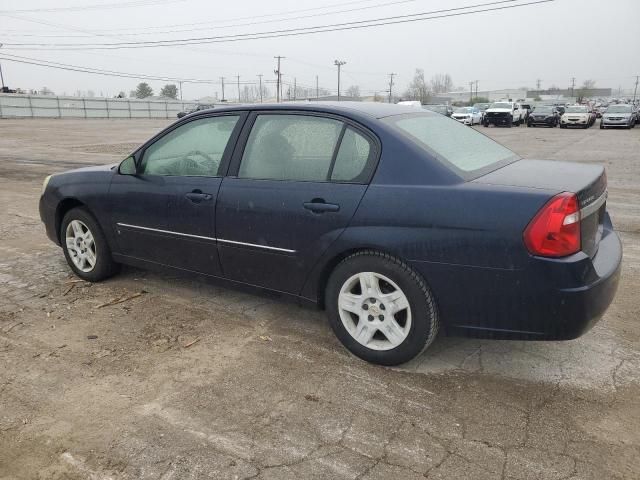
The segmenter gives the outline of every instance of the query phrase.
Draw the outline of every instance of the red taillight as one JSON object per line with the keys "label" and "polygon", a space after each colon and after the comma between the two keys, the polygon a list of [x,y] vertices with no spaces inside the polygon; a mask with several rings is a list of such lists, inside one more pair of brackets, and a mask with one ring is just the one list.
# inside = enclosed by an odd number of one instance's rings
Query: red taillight
{"label": "red taillight", "polygon": [[579,204],[576,194],[565,192],[554,196],[536,215],[527,226],[524,232],[524,243],[531,254],[540,256],[555,257],[567,256],[579,251],[581,247],[580,218]]}

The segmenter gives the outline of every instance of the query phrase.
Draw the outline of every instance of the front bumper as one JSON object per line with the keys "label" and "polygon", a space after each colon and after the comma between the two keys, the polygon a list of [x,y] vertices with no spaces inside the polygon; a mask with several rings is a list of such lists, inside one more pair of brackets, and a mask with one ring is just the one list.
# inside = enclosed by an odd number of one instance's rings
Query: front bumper
{"label": "front bumper", "polygon": [[512,117],[511,115],[489,116],[485,115],[484,122],[485,123],[497,125],[507,125],[508,123],[513,121]]}
{"label": "front bumper", "polygon": [[615,120],[602,118],[601,120],[601,124],[607,127],[625,127],[627,126],[631,123],[629,119],[625,119]]}
{"label": "front bumper", "polygon": [[536,118],[532,116],[530,116],[527,121],[528,124],[533,125],[546,125],[551,126],[555,125],[555,117]]}
{"label": "front bumper", "polygon": [[469,117],[470,118],[458,118],[453,116],[450,118],[452,118],[457,121],[466,125],[471,125],[472,121],[473,120]]}
{"label": "front bumper", "polygon": [[494,269],[464,266],[426,264],[417,261],[412,265],[425,276],[436,297],[444,327],[448,334],[484,338],[535,340],[567,340],[576,338],[587,332],[603,315],[613,300],[618,287],[622,257],[622,245],[607,216],[605,228],[596,255],[592,258],[582,252],[560,259],[531,257],[528,267],[518,270]]}
{"label": "front bumper", "polygon": [[561,124],[564,125],[586,125],[589,123],[589,119],[561,119]]}
{"label": "front bumper", "polygon": [[44,224],[47,237],[56,244],[60,246],[60,243],[56,229],[57,222],[56,215],[56,208],[52,206],[53,205],[45,200],[45,195],[41,195],[39,202],[39,212],[41,220]]}

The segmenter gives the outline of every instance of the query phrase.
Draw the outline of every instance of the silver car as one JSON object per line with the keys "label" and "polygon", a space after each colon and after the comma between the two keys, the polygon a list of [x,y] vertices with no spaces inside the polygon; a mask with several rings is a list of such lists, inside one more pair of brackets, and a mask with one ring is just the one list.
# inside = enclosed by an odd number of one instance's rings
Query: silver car
{"label": "silver car", "polygon": [[600,124],[600,128],[603,129],[609,127],[621,127],[629,129],[634,127],[636,122],[636,114],[633,109],[632,105],[622,104],[609,106],[602,116]]}

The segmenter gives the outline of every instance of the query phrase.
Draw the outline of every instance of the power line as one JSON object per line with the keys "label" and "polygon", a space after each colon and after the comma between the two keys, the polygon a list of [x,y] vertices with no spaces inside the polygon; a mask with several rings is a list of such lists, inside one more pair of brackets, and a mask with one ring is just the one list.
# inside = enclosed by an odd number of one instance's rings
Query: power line
{"label": "power line", "polygon": [[[0,59],[6,61],[32,65],[63,70],[117,77],[151,80],[190,83],[213,84],[220,84],[219,81],[208,79],[184,78],[165,76],[157,76],[145,74],[134,73],[106,70],[54,62],[9,54],[4,52],[0,52]],[[254,82],[241,82],[241,84],[250,85],[256,84]]]}
{"label": "power line", "polygon": [[50,12],[67,12],[91,10],[108,9],[126,8],[151,5],[155,6],[159,4],[183,2],[187,0],[139,0],[135,1],[131,1],[118,3],[101,4],[78,6],[44,8],[9,10],[0,10],[0,14],[9,13],[27,13]]}
{"label": "power line", "polygon": [[[249,26],[262,24],[288,22],[289,21],[353,12],[395,5],[409,3],[413,3],[419,0],[398,0],[374,5],[310,14],[286,18],[278,18],[274,19],[231,24],[228,25],[214,26],[213,29],[221,29],[232,28],[242,26]],[[13,37],[27,37],[50,38],[89,38],[97,34],[83,35],[57,35],[29,34],[19,33],[10,35]],[[181,29],[164,29],[161,33],[178,33],[205,30],[212,30],[210,25],[205,27],[201,27]],[[118,33],[118,37],[153,35],[159,32],[144,32],[137,31],[126,33]]]}
{"label": "power line", "polygon": [[[495,6],[491,8],[479,8],[494,5],[514,2],[520,0],[504,0],[493,2],[462,7],[373,19],[307,27],[222,36],[202,37],[168,40],[128,42],[117,42],[108,44],[50,43],[4,43],[11,49],[32,49],[28,47],[37,47],[41,50],[85,50],[108,49],[139,48],[216,43],[223,43],[270,38],[284,37],[349,30],[445,18],[502,10],[553,2],[554,0],[538,0],[512,5]],[[458,11],[454,13],[446,13],[442,15],[433,15],[438,13]],[[470,10],[461,12],[459,10]]]}

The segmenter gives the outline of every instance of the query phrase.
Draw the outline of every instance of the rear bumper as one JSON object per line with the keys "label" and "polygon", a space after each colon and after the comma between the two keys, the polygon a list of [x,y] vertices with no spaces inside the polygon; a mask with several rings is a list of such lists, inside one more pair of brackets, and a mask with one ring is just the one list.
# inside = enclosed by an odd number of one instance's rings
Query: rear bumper
{"label": "rear bumper", "polygon": [[413,265],[425,276],[437,299],[442,321],[448,334],[486,338],[533,340],[567,340],[577,338],[589,330],[603,315],[613,300],[618,287],[622,257],[622,247],[619,237],[612,229],[606,227],[597,252],[593,259],[583,252],[561,259],[531,257],[529,265],[523,270],[510,270],[479,268],[464,266],[426,264],[418,261]]}

